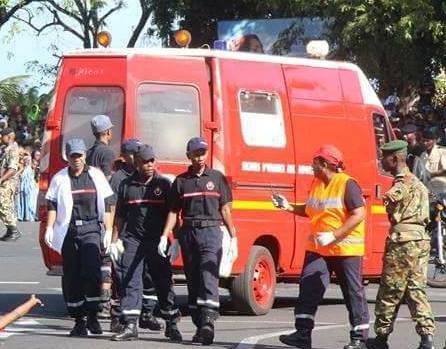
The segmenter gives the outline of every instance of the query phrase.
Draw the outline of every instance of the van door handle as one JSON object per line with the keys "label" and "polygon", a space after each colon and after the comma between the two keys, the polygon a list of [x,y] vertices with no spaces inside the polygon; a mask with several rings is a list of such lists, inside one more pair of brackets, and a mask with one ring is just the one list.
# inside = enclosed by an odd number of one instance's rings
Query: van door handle
{"label": "van door handle", "polygon": [[376,184],[375,187],[375,196],[377,199],[381,199],[382,197],[382,188],[381,184]]}

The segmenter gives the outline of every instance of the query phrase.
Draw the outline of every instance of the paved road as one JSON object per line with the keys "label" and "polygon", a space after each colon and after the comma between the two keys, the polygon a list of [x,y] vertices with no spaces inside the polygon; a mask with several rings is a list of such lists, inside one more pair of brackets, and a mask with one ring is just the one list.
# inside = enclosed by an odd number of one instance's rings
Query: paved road
{"label": "paved road", "polygon": [[[149,346],[164,349],[182,347],[167,342],[161,333],[141,331],[141,340],[136,342],[122,343],[109,342],[110,332],[94,338],[80,339],[69,338],[65,336],[73,324],[66,316],[61,294],[59,278],[46,276],[37,241],[37,223],[27,223],[21,225],[24,235],[22,239],[14,243],[0,243],[0,314],[10,310],[27,299],[31,293],[36,293],[45,302],[45,307],[34,309],[31,314],[16,322],[0,333],[0,347],[10,349],[44,349],[69,348],[77,349],[81,346],[88,348],[145,348]],[[297,285],[280,285],[277,294],[277,300],[273,310],[267,315],[258,317],[246,316],[239,316],[231,309],[227,293],[223,292],[222,302],[224,306],[216,327],[217,331],[216,341],[213,347],[219,348],[251,349],[284,348],[277,339],[279,334],[293,330],[293,306],[297,289]],[[319,310],[313,340],[315,349],[341,349],[346,342],[349,328],[346,313],[338,287],[333,284],[327,293],[326,300]],[[394,334],[391,339],[391,348],[417,348],[418,338],[409,317],[407,308],[402,306]],[[437,317],[438,331],[436,339],[437,348],[442,348],[446,335],[446,290],[429,289],[429,296]],[[187,348],[196,347],[190,343],[194,330],[189,316],[184,316],[180,326]],[[372,313],[377,286],[371,285],[366,288],[371,312]],[[179,301],[183,305],[182,310],[186,313],[185,287],[179,284],[176,288],[179,295]],[[108,330],[108,321],[103,321],[103,328]]]}

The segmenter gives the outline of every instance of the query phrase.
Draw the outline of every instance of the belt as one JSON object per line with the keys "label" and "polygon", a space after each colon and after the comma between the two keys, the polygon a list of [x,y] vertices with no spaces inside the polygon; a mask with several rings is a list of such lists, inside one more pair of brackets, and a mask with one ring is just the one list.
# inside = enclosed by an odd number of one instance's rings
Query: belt
{"label": "belt", "polygon": [[212,227],[221,225],[221,221],[219,220],[186,220],[183,222],[183,226],[187,227],[198,228]]}
{"label": "belt", "polygon": [[91,220],[74,220],[70,222],[70,226],[77,226],[75,227],[90,225],[97,224],[99,223],[98,219],[95,219]]}

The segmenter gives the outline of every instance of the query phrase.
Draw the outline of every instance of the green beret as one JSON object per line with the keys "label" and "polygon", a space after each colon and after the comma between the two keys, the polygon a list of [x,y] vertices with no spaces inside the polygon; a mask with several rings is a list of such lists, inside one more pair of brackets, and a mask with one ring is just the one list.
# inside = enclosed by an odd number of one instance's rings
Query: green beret
{"label": "green beret", "polygon": [[408,144],[406,141],[402,140],[395,140],[388,142],[381,146],[381,148],[380,148],[382,152],[390,153],[402,151],[407,151]]}

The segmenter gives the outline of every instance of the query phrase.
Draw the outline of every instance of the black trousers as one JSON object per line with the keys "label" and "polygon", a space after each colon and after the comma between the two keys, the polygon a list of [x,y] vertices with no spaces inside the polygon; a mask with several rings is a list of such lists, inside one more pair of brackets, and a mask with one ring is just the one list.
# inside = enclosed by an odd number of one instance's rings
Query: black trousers
{"label": "black trousers", "polygon": [[73,317],[81,317],[90,312],[96,313],[101,299],[101,284],[102,280],[101,273],[101,234],[99,224],[90,224],[92,225],[77,227],[70,227],[62,247],[63,267],[62,287],[64,299],[66,303],[69,315]]}
{"label": "black trousers", "polygon": [[307,251],[305,257],[303,269],[300,282],[299,297],[295,310],[295,325],[296,329],[302,328],[313,329],[315,315],[318,307],[330,282],[331,273],[334,272],[340,285],[349,315],[349,319],[351,326],[351,330],[350,335],[352,339],[358,339],[363,340],[367,339],[369,326],[369,316],[367,302],[364,289],[362,282],[362,257],[358,256],[342,257],[337,256],[333,257],[325,257],[315,253]]}
{"label": "black trousers", "polygon": [[188,295],[188,303],[192,318],[192,320],[197,327],[201,326],[201,316],[207,312],[213,312],[217,314],[220,306],[218,284],[219,286],[219,269],[222,252],[222,232],[219,226],[202,228],[182,227],[179,233],[179,238],[184,264],[184,269],[187,281]]}
{"label": "black trousers", "polygon": [[159,238],[148,240],[141,240],[133,236],[125,235],[122,238],[125,250],[120,262],[117,266],[117,275],[120,283],[119,288],[121,303],[121,310],[122,314],[121,319],[123,323],[135,322],[139,316],[142,308],[143,284],[144,260],[148,261],[147,267],[155,287],[159,303],[161,315],[167,320],[174,322],[178,321],[180,317],[180,313],[175,301],[176,296],[173,290],[172,272],[169,260],[160,256],[157,249],[158,248]]}
{"label": "black trousers", "polygon": [[157,274],[157,271],[154,271],[150,265],[150,261],[147,257],[144,262],[143,283],[143,291],[142,308],[142,312],[153,314],[158,306],[158,301],[157,288],[156,288],[152,278],[152,273]]}

